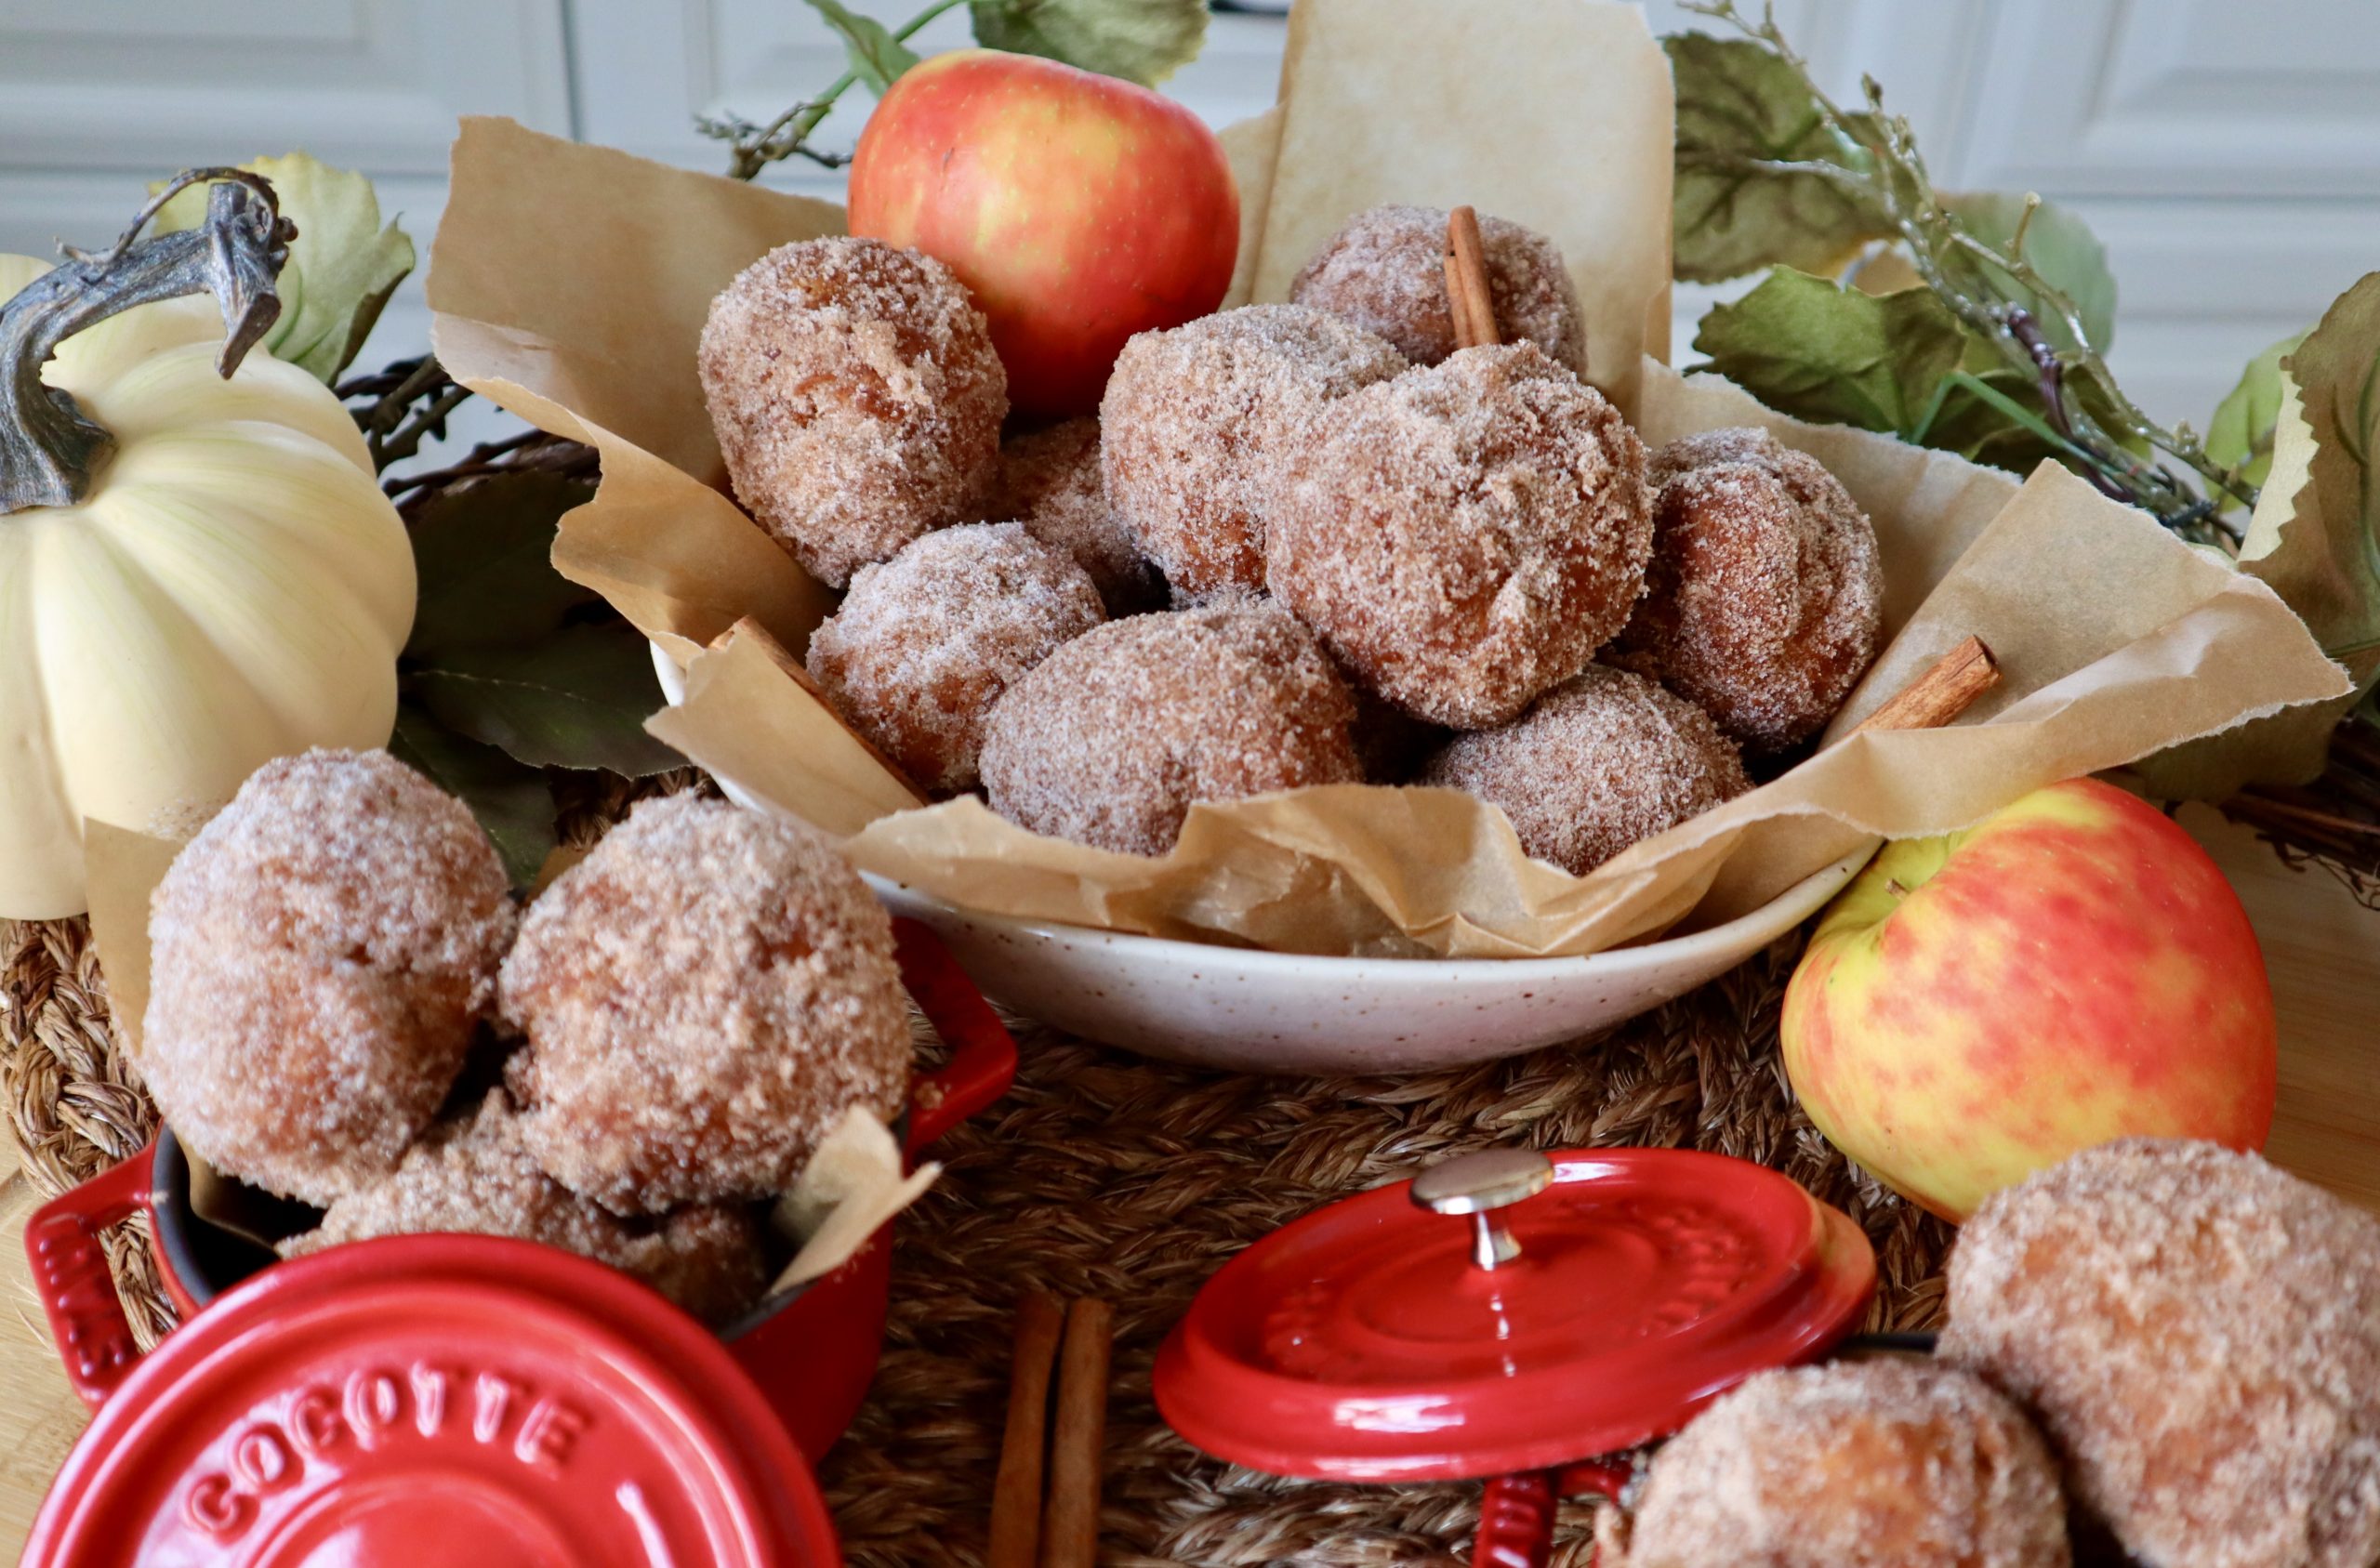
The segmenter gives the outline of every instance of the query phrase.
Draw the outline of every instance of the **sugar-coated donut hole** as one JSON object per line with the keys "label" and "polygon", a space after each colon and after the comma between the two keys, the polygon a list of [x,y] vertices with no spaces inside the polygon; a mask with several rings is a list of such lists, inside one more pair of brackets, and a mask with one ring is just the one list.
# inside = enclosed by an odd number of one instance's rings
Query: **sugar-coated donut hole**
{"label": "sugar-coated donut hole", "polygon": [[1286,446],[1306,428],[1326,418],[1334,399],[1399,374],[1406,362],[1388,342],[1326,313],[1296,305],[1261,305],[1226,310],[1168,331],[1143,333],[1128,341],[1111,374],[1100,412],[1103,474],[1108,501],[1145,554],[1161,567],[1176,594],[1198,601],[1224,590],[1262,591],[1267,520],[1286,478],[1276,466]]}
{"label": "sugar-coated donut hole", "polygon": [[502,1014],[527,1040],[507,1063],[506,1082],[521,1110],[521,1139],[541,1166],[572,1190],[619,1214],[656,1213],[681,1204],[760,1199],[784,1192],[848,1107],[861,1106],[890,1121],[903,1104],[911,1048],[888,916],[830,842],[811,829],[690,793],[643,802],[535,903],[501,970]]}
{"label": "sugar-coated donut hole", "polygon": [[1002,445],[998,482],[989,512],[992,520],[1018,520],[1036,537],[1064,551],[1090,574],[1112,617],[1163,607],[1168,592],[1160,569],[1145,556],[1107,499],[1101,467],[1100,424],[1096,416],[1085,416],[1011,436]]}
{"label": "sugar-coated donut hole", "polygon": [[1614,1514],[1601,1520],[1607,1568],[1706,1568],[1724,1562],[1774,1568],[2066,1568],[2069,1555],[2057,1469],[2041,1435],[2016,1405],[1972,1374],[1912,1360],[1883,1359],[1761,1373],[1722,1397],[1656,1454],[1629,1524],[1619,1530]]}
{"label": "sugar-coated donut hole", "polygon": [[1640,591],[1652,537],[1641,442],[1606,400],[1529,344],[1462,349],[1445,362],[1346,395],[1306,429],[1287,461],[1292,479],[1270,514],[1266,580],[1274,595],[1322,637],[1343,665],[1379,694],[1418,718],[1461,729],[1488,728],[1512,718],[1540,692],[1576,675],[1627,620]]}
{"label": "sugar-coated donut hole", "polygon": [[1002,691],[1060,646],[1104,620],[1101,599],[1090,576],[1063,550],[1038,539],[1019,522],[945,529],[914,541],[890,561],[860,568],[840,609],[813,631],[806,667],[840,712],[920,786],[950,794],[974,788],[985,718]]}
{"label": "sugar-coated donut hole", "polygon": [[1939,1354],[1985,1377],[2031,1411],[2064,1458],[2069,1493],[2078,1511],[2106,1524],[2134,1558],[2173,1568],[2363,1568],[2380,1558],[2380,1219],[2261,1159],[2208,1143],[2135,1138],[2092,1148],[1990,1198],[1963,1227],[1948,1272],[1948,1324]]}
{"label": "sugar-coated donut hole", "polygon": [[1644,599],[1620,641],[1632,659],[1701,706],[1756,754],[1772,755],[1788,750],[1821,731],[1873,662],[1881,641],[1882,574],[1873,526],[1842,485],[1815,459],[1781,445],[1765,430],[1750,428],[1705,432],[1676,441],[1653,455],[1655,538]]}
{"label": "sugar-coated donut hole", "polygon": [[324,1206],[393,1168],[412,1139],[430,1124],[456,1078],[480,1020],[492,1009],[497,965],[515,927],[508,878],[494,849],[466,808],[384,752],[312,751],[265,764],[178,855],[151,902],[152,988],[136,1059],[147,1087],[186,1146],[223,1173],[281,1195]]}
{"label": "sugar-coated donut hole", "polygon": [[837,237],[781,245],[747,268],[713,300],[701,339],[697,365],[712,421],[737,499],[813,576],[839,587],[862,565],[889,559],[909,541],[934,528],[976,518],[995,479],[1001,423],[1007,413],[1006,377],[983,316],[953,272],[939,260],[868,239]]}
{"label": "sugar-coated donut hole", "polygon": [[1354,700],[1311,633],[1269,603],[1237,601],[1113,621],[1069,643],[1011,688],[991,711],[983,755],[983,777],[993,810],[1031,831],[1128,853],[1160,855],[1172,848],[1191,805],[1319,784],[1357,782],[1362,774],[1351,735]]}
{"label": "sugar-coated donut hole", "polygon": [[1522,715],[1501,727],[1455,737],[1429,760],[1416,783],[1461,789],[1502,809],[1528,854],[1581,876],[1637,842],[1699,814],[1751,788],[1735,747],[1702,711],[1637,675],[1593,664],[1579,676],[1541,695]]}
{"label": "sugar-coated donut hole", "polygon": [[[1415,365],[1437,364],[1459,347],[1448,296],[1444,263],[1449,215],[1447,209],[1391,204],[1358,213],[1348,220],[1302,270],[1290,286],[1290,301],[1329,311],[1390,341]],[[1543,234],[1499,217],[1481,214],[1479,220],[1484,259],[1501,342],[1532,341],[1554,360],[1583,378],[1587,371],[1586,336],[1577,296],[1557,244]]]}
{"label": "sugar-coated donut hole", "polygon": [[538,1242],[602,1261],[642,1280],[697,1317],[716,1324],[733,1319],[756,1302],[768,1282],[760,1227],[747,1209],[713,1206],[676,1210],[654,1228],[636,1227],[561,1186],[538,1166],[520,1139],[516,1119],[501,1088],[490,1090],[473,1112],[436,1124],[406,1152],[395,1170],[332,1203],[318,1227],[280,1244],[284,1257],[302,1257],[343,1244],[384,1236],[437,1232],[488,1234]]}

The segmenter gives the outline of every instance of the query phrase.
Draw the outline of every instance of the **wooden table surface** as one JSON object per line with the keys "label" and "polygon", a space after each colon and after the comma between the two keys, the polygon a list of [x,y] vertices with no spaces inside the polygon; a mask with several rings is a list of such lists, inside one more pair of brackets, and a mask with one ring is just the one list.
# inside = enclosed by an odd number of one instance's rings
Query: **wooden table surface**
{"label": "wooden table surface", "polygon": [[[2325,873],[2289,871],[2248,834],[2199,809],[2182,818],[2230,874],[2259,931],[2276,993],[2281,1030],[2281,1103],[2269,1151],[2280,1162],[2309,1173],[2376,1211],[2380,1207],[2380,916],[2360,908]],[[20,1238],[25,1218],[40,1200],[18,1167],[13,1143],[0,1135],[0,1562],[15,1560],[49,1480],[85,1425],[85,1412],[64,1379],[26,1274]]]}

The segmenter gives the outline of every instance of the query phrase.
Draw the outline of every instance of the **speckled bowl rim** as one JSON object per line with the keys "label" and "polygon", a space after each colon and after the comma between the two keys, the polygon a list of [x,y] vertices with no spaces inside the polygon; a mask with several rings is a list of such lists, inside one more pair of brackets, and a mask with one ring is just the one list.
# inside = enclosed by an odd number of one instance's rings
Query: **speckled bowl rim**
{"label": "speckled bowl rim", "polygon": [[1575,977],[1591,968],[1614,976],[1638,969],[1673,968],[1712,953],[1741,951],[1773,939],[1814,914],[1856,876],[1883,841],[1872,840],[1784,890],[1774,899],[1726,923],[1678,936],[1610,947],[1589,955],[1542,957],[1406,957],[1295,954],[997,915],[948,903],[922,890],[871,873],[861,873],[879,897],[927,906],[922,917],[961,919],[985,929],[1072,946],[1114,946],[1151,958],[1188,964],[1226,965],[1240,972],[1289,976],[1323,968],[1344,977],[1420,979],[1461,986],[1490,978],[1509,982]]}
{"label": "speckled bowl rim", "polygon": [[[1250,974],[1291,975],[1324,966],[1343,976],[1423,978],[1451,985],[1470,984],[1490,977],[1506,982],[1574,977],[1591,967],[1615,976],[1642,968],[1671,968],[1714,951],[1747,950],[1781,934],[1818,910],[1857,875],[1884,841],[1873,838],[1733,920],[1681,936],[1619,945],[1583,955],[1503,958],[1384,957],[1289,954],[1222,942],[1205,942],[1058,922],[1024,919],[956,905],[905,883],[863,871],[863,876],[881,900],[892,896],[926,907],[930,918],[961,919],[985,928],[1070,946],[1118,946],[1153,959],[1229,965]],[[669,653],[657,642],[651,644],[655,673],[666,698],[673,705],[684,701],[685,678]],[[714,774],[724,795],[740,806],[768,814],[773,810],[731,778]]]}

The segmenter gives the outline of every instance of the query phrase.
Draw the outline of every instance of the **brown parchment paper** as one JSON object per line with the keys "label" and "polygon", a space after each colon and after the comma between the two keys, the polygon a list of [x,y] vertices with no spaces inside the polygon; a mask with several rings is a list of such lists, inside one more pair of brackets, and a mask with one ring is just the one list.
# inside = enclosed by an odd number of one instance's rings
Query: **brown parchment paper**
{"label": "brown parchment paper", "polygon": [[86,845],[91,932],[108,984],[111,1021],[117,1034],[137,1066],[140,1031],[150,989],[148,927],[151,895],[179,850],[181,841],[86,820]]}
{"label": "brown parchment paper", "polygon": [[1572,0],[1304,0],[1296,18],[1280,106],[1226,135],[1245,201],[1241,286],[1277,298],[1305,252],[1352,210],[1376,201],[1468,202],[1555,232],[1581,273],[1596,370],[1651,443],[1722,425],[1762,424],[1833,469],[1876,521],[1886,584],[1887,650],[1837,723],[1843,731],[1965,634],[1982,635],[2002,659],[2004,681],[1958,729],[1848,738],[1755,793],[1637,846],[1585,879],[1526,859],[1501,813],[1452,791],[1335,786],[1194,809],[1177,848],[1162,860],[1117,855],[1025,834],[970,797],[919,810],[819,701],[743,636],[702,649],[747,606],[797,653],[828,600],[783,559],[756,565],[754,529],[711,486],[717,465],[692,366],[708,292],[774,241],[832,227],[817,205],[539,137],[500,121],[467,124],[430,283],[441,350],[456,377],[549,429],[595,429],[606,467],[597,499],[566,519],[554,559],[681,656],[690,693],[652,726],[668,742],[773,806],[835,832],[862,868],[989,913],[1304,952],[1504,956],[1576,954],[1743,912],[1869,840],[1964,827],[2041,784],[2103,769],[2347,689],[2300,624],[2270,592],[2051,467],[2026,482],[1876,435],[1786,420],[1721,381],[1682,377],[1636,351],[1667,307],[1670,111],[1667,72],[1633,8]]}
{"label": "brown parchment paper", "polygon": [[1250,277],[1253,300],[1283,300],[1297,271],[1350,215],[1389,201],[1448,207],[1463,204],[1548,233],[1560,246],[1580,296],[1589,346],[1588,379],[1628,406],[1641,355],[1667,353],[1674,95],[1666,60],[1637,7],[1551,0],[1301,0],[1291,14],[1283,74],[1278,138]]}
{"label": "brown parchment paper", "polygon": [[929,1161],[907,1172],[897,1138],[869,1108],[853,1105],[818,1146],[793,1187],[771,1207],[770,1223],[798,1249],[767,1292],[773,1298],[833,1271],[854,1255],[869,1237],[929,1190],[941,1174],[941,1164]]}
{"label": "brown parchment paper", "polygon": [[431,255],[432,347],[457,380],[540,428],[593,445],[602,456],[602,495],[563,518],[553,559],[567,576],[601,593],[644,632],[684,656],[749,614],[798,652],[833,600],[722,494],[723,468],[705,410],[693,352],[712,298],[741,268],[777,244],[844,231],[841,208],[532,133],[509,121],[466,116],[452,152],[450,197]]}

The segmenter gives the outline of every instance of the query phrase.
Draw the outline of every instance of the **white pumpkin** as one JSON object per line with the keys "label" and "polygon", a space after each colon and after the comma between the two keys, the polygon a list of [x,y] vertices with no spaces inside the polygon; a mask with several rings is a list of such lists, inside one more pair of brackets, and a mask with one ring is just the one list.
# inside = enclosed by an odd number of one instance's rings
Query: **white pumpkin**
{"label": "white pumpkin", "polygon": [[[388,742],[396,708],[395,661],[415,615],[416,573],[404,525],[378,487],[364,439],[330,389],[304,372],[253,349],[227,382],[215,368],[225,328],[212,296],[139,305],[65,340],[42,379],[68,392],[117,442],[82,503],[0,515],[0,916],[46,919],[86,909],[82,832],[86,818],[145,831],[172,831],[212,811],[264,760],[315,745],[374,747]],[[0,303],[48,269],[34,258],[0,255]]]}

